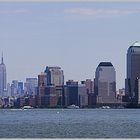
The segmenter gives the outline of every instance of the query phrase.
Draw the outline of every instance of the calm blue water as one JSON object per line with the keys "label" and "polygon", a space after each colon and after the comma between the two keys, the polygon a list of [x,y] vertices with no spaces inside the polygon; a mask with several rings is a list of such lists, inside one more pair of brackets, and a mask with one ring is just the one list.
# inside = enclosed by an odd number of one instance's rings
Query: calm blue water
{"label": "calm blue water", "polygon": [[43,109],[21,110],[15,110],[1,109],[0,112],[0,138],[140,138],[140,109],[74,109],[76,110],[67,109],[61,110],[63,109]]}

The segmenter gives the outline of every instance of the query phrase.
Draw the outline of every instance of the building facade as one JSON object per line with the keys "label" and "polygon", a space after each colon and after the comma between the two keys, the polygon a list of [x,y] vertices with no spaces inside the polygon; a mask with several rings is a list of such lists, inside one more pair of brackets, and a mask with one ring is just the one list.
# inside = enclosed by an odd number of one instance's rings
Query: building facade
{"label": "building facade", "polygon": [[85,84],[78,84],[78,103],[79,101],[78,106],[80,107],[84,107],[88,106],[88,96],[87,89]]}
{"label": "building facade", "polygon": [[133,45],[128,48],[127,53],[127,77],[125,81],[125,92],[126,96],[125,97],[126,101],[131,102],[137,102],[138,99],[137,98],[135,90],[135,82],[137,78],[140,78],[140,42],[135,42]]}
{"label": "building facade", "polygon": [[69,80],[66,82],[65,93],[67,106],[72,105],[73,105],[73,104],[78,106],[79,105],[78,98],[78,81]]}
{"label": "building facade", "polygon": [[6,68],[6,67],[3,60],[3,56],[2,54],[2,58],[0,66],[0,96],[6,96],[4,94],[6,90],[7,82]]}
{"label": "building facade", "polygon": [[45,71],[47,78],[47,85],[60,86],[64,85],[64,77],[63,70],[60,69],[62,68],[55,66],[57,67],[49,67],[47,66],[45,70]]}
{"label": "building facade", "polygon": [[136,102],[139,107],[140,105],[140,79],[138,77],[135,81],[135,96],[137,100]]}
{"label": "building facade", "polygon": [[24,91],[26,94],[33,95],[37,95],[37,92],[38,82],[37,78],[26,78],[26,82],[24,84]]}
{"label": "building facade", "polygon": [[111,62],[101,62],[98,66],[96,70],[95,77],[95,93],[97,98],[96,100],[97,104],[111,104],[116,103],[116,73],[114,68]]}

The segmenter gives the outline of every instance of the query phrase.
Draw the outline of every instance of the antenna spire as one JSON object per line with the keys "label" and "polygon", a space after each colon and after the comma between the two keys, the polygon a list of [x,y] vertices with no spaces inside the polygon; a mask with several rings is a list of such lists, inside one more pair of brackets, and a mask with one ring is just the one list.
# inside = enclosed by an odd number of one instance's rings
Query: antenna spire
{"label": "antenna spire", "polygon": [[3,59],[3,53],[2,51],[2,56],[1,63],[4,64]]}

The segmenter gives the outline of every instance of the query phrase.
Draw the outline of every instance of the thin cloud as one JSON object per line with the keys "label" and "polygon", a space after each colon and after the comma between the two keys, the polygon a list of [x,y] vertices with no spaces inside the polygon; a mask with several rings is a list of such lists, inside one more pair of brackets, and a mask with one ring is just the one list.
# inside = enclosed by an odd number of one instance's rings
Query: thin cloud
{"label": "thin cloud", "polygon": [[119,16],[131,14],[138,13],[140,13],[140,9],[98,9],[82,8],[69,8],[71,9],[66,9],[63,11],[67,14],[70,14],[75,16],[88,17],[86,16],[91,17],[99,18],[102,17],[110,17]]}
{"label": "thin cloud", "polygon": [[31,11],[27,9],[13,9],[9,10],[0,10],[0,14],[18,14],[27,13],[31,13]]}

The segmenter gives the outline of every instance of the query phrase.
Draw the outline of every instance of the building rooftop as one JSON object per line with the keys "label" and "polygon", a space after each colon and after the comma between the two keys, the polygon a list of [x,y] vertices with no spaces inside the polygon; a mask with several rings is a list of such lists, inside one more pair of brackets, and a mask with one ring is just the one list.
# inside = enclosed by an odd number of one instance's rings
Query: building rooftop
{"label": "building rooftop", "polygon": [[97,66],[113,66],[111,62],[99,62],[101,63]]}
{"label": "building rooftop", "polygon": [[131,45],[133,46],[140,46],[140,41],[136,41],[136,42]]}
{"label": "building rooftop", "polygon": [[137,41],[133,43],[128,49],[128,53],[140,53],[140,41]]}

